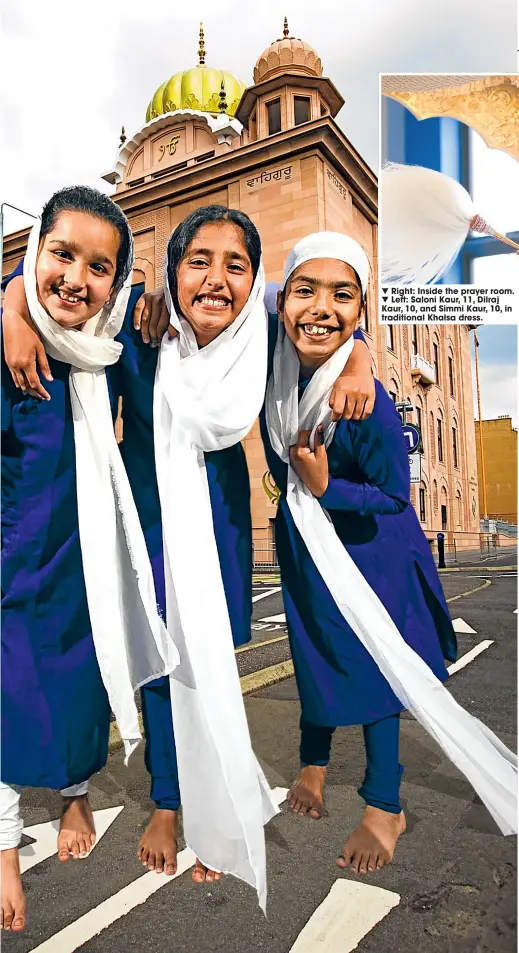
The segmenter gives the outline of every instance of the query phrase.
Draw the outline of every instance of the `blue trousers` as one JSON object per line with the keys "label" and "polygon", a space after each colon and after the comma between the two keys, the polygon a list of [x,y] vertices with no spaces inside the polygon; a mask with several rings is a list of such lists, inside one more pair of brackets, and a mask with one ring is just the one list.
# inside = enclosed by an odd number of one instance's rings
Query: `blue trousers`
{"label": "blue trousers", "polygon": [[[178,810],[181,804],[175,741],[171,708],[168,678],[161,678],[149,683],[141,689],[142,711],[145,734],[145,765],[151,777],[150,796],[158,809]],[[363,726],[367,766],[364,780],[358,792],[367,804],[392,813],[401,813],[399,790],[403,769],[399,762],[399,714]],[[315,725],[300,719],[301,735],[300,753],[301,761],[306,764],[325,765],[329,762],[332,738],[335,728]]]}
{"label": "blue trousers", "polygon": [[175,741],[170,698],[169,679],[165,677],[150,682],[141,689],[142,712],[145,735],[145,765],[151,777],[151,787],[150,796],[158,809],[178,810],[181,804]]}
{"label": "blue trousers", "polygon": [[[396,814],[401,812],[399,792],[403,768],[399,763],[399,715],[397,714],[363,726],[364,739],[366,754],[366,771],[364,780],[358,792],[366,804]],[[316,725],[301,719],[300,724],[301,734],[300,753],[301,763],[325,766],[329,763],[332,738],[335,728]]]}

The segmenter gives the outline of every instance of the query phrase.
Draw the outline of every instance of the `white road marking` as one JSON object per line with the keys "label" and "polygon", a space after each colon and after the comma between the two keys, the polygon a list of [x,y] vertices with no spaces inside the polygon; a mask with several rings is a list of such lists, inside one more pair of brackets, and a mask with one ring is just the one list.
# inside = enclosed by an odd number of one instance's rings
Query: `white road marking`
{"label": "white road marking", "polygon": [[254,603],[271,595],[277,593],[281,591],[281,587],[276,587],[260,593],[257,595],[252,597],[252,602]]}
{"label": "white road marking", "polygon": [[[19,850],[21,874],[57,853],[57,838],[59,831],[60,819],[52,821],[34,825],[24,829],[23,833],[35,839],[36,843],[26,845]],[[94,812],[96,831],[96,845],[122,810],[123,805]]]}
{"label": "white road marking", "polygon": [[[184,873],[194,865],[196,858],[191,850],[186,848],[179,852],[177,859],[177,873],[171,876],[150,871],[138,878],[71,924],[52,936],[41,944],[29,951],[29,953],[72,953],[124,915],[128,914],[133,908],[143,903],[157,891]],[[279,806],[286,799],[288,788],[273,788],[273,798]]]}
{"label": "white road marking", "polygon": [[264,618],[259,621],[265,623],[286,623],[286,617],[284,613],[282,613],[277,615]]}
{"label": "white road marking", "polygon": [[514,610],[514,614],[517,614],[518,610],[516,610],[518,609]]}
{"label": "white road marking", "polygon": [[471,634],[476,634],[476,630],[472,629],[462,618],[458,618],[453,621],[453,625],[454,631],[458,633]]}
{"label": "white road marking", "polygon": [[325,899],[315,911],[292,947],[290,953],[350,953],[357,948],[360,942],[400,901],[400,896],[393,892],[356,881],[340,879],[336,881]]}
{"label": "white road marking", "polygon": [[484,640],[464,655],[454,663],[446,668],[450,675],[454,674],[464,667],[492,645],[494,644],[494,640]]}

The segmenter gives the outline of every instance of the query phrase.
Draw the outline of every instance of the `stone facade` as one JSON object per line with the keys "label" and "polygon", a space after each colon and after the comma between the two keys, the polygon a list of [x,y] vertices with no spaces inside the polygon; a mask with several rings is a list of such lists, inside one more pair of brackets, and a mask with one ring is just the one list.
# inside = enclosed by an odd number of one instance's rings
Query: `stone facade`
{"label": "stone facade", "polygon": [[[362,244],[377,274],[377,179],[333,119],[344,101],[332,82],[322,76],[321,62],[308,45],[285,36],[281,46],[262,54],[255,70],[256,84],[245,91],[234,118],[182,109],[150,120],[133,138],[122,143],[114,168],[103,177],[116,186],[115,198],[128,217],[134,234],[136,251],[135,280],[151,290],[162,281],[165,250],[170,231],[195,207],[217,203],[243,210],[256,223],[262,239],[267,281],[281,281],[285,257],[296,241],[314,230],[345,231]],[[397,326],[390,331],[377,322],[377,289],[372,278],[368,292],[366,334],[376,375],[397,400],[409,399],[421,412],[424,452],[420,487],[412,486],[413,502],[419,513],[422,496],[423,529],[439,530],[445,522],[449,530],[472,532],[479,528],[476,458],[468,329],[463,326],[433,329]],[[244,442],[251,475],[252,511],[255,539],[271,540],[275,504],[266,490],[266,466],[257,423]],[[27,230],[8,236],[4,249],[4,272],[9,273],[24,252]],[[276,104],[278,131],[270,129],[272,103]],[[438,456],[438,420],[443,428],[442,460]],[[428,366],[436,362],[440,373],[437,382]],[[456,452],[453,447],[453,427],[456,432]]]}

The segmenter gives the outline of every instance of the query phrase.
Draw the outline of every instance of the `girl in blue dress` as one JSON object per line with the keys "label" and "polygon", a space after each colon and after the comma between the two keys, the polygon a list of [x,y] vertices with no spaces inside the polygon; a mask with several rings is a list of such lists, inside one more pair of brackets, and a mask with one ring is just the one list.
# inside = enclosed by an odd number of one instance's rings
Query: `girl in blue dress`
{"label": "girl in blue dress", "polygon": [[[153,568],[158,602],[164,613],[166,606],[161,510],[155,468],[149,464],[154,459],[153,399],[158,353],[143,342],[140,332],[134,328],[133,314],[139,294],[136,288],[131,294],[123,327],[118,339],[124,345],[121,359],[110,371],[109,382],[114,403],[122,395],[124,428],[121,449],[144,532]],[[234,645],[239,646],[250,639],[252,554],[249,482],[244,450],[238,441],[231,447],[204,454],[214,530]],[[193,263],[191,270],[197,276],[195,292],[206,286],[217,296],[239,297],[249,293],[259,265],[261,251],[258,233],[246,215],[221,207],[199,209],[187,218],[170,242],[172,266],[178,273],[179,290],[187,315],[191,317],[193,295],[188,298],[189,282],[178,267],[201,229],[205,229],[204,255]],[[147,868],[172,874],[176,871],[177,834],[180,794],[168,679],[160,679],[142,689],[142,708],[146,739],[145,760],[152,779],[151,796],[157,807],[140,843],[139,857]],[[355,392],[360,378],[367,390],[371,376],[371,365],[366,345],[359,340],[354,358],[348,362],[348,376],[342,379],[342,393],[348,395],[349,383]],[[221,332],[230,315],[221,312],[217,302],[202,314],[200,308],[193,318],[200,343],[204,345]],[[244,290],[237,288],[231,296],[229,286],[243,285],[243,266],[229,252],[237,243],[235,250],[248,260]],[[193,875],[194,881],[212,880],[217,874],[197,862]],[[26,329],[16,333],[18,343]],[[213,326],[207,338],[207,322]],[[30,353],[30,340],[25,349]]]}
{"label": "girl in blue dress", "polygon": [[403,769],[399,762],[399,713],[408,706],[474,784],[506,834],[514,829],[516,771],[513,757],[487,729],[460,708],[441,684],[448,676],[444,661],[456,658],[456,639],[433,558],[409,497],[409,465],[400,416],[381,384],[377,380],[374,411],[367,420],[330,423],[326,395],[335,373],[334,362],[342,366],[364,308],[369,265],[360,245],[342,234],[320,233],[301,240],[287,260],[284,287],[278,298],[279,321],[271,321],[269,349],[269,382],[261,426],[267,461],[281,493],[275,528],[288,631],[301,705],[301,770],[289,794],[292,810],[318,819],[323,813],[323,793],[333,734],[337,725],[363,725],[367,767],[359,792],[365,804],[362,822],[346,841],[338,864],[364,874],[390,862],[398,838],[405,831],[405,819],[398,796]]}
{"label": "girl in blue dress", "polygon": [[[107,762],[110,708],[115,712],[128,755],[140,738],[134,692],[136,685],[172,669],[175,653],[157,612],[151,568],[129,485],[113,434],[113,419],[103,368],[117,361],[121,347],[112,341],[122,322],[130,289],[133,245],[130,229],[122,212],[109,198],[89,188],[77,187],[55,193],[30,236],[25,265],[25,280],[30,312],[45,342],[53,375],[49,401],[41,401],[16,389],[2,357],[2,752],[0,795],[3,926],[21,931],[26,918],[18,864],[18,848],[23,824],[18,809],[22,786],[50,787],[62,790],[63,806],[58,844],[59,860],[87,855],[96,838],[87,791],[89,777]],[[119,609],[124,598],[125,616]]]}

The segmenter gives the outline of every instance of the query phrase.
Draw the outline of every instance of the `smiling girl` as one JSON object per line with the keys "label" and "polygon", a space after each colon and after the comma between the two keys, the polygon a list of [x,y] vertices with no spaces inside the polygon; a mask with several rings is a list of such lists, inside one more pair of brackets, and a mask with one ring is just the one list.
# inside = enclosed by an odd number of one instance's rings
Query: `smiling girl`
{"label": "smiling girl", "polygon": [[390,398],[377,380],[374,412],[367,420],[331,422],[327,397],[337,371],[347,359],[364,307],[370,265],[360,245],[343,234],[318,233],[300,241],[286,261],[284,288],[279,295],[279,322],[271,325],[269,375],[266,404],[261,423],[267,461],[282,495],[275,526],[287,624],[301,706],[300,772],[289,795],[292,810],[319,819],[324,811],[323,792],[333,733],[338,725],[362,725],[368,766],[359,792],[365,803],[362,821],[346,840],[338,864],[365,875],[390,863],[398,838],[406,828],[399,795],[402,767],[399,763],[399,713],[408,707],[470,780],[507,834],[516,828],[516,772],[514,758],[488,730],[457,705],[442,684],[448,677],[444,661],[456,658],[456,638],[430,550],[409,497],[409,467],[401,420]]}
{"label": "smiling girl", "polygon": [[[139,291],[132,291],[124,324],[118,339],[124,346],[120,362],[109,370],[112,396],[123,396],[124,439],[121,448],[153,566],[158,601],[163,611],[170,610],[165,590],[163,536],[169,536],[169,551],[178,550],[179,572],[192,578],[190,603],[198,612],[195,634],[202,640],[204,668],[208,681],[203,718],[217,727],[220,709],[225,712],[226,683],[216,677],[219,654],[232,660],[231,691],[239,690],[232,648],[250,640],[252,564],[252,543],[249,478],[241,439],[251,427],[263,401],[266,373],[266,317],[258,287],[261,249],[258,232],[246,215],[219,205],[196,210],[175,230],[169,242],[167,261],[171,342],[164,340],[161,354],[146,345],[132,322]],[[186,777],[193,769],[188,763],[179,783],[170,694],[174,684],[163,678],[142,688],[142,707],[146,738],[146,763],[152,777],[151,796],[157,807],[140,842],[139,857],[147,868],[174,874],[176,870],[178,815],[182,787],[186,830]],[[203,836],[197,840],[218,846],[217,832],[226,825],[218,812],[218,777],[209,758],[205,766],[200,755],[195,776],[200,819],[206,816]],[[19,316],[23,301],[11,305],[10,364],[14,380],[27,388],[33,380],[30,362],[39,345],[36,337]],[[187,473],[180,468],[187,455],[177,430],[161,501],[152,459],[157,455],[157,421],[167,420],[167,438],[159,442],[170,445],[171,405],[178,417],[180,430],[198,448],[195,467],[192,455]],[[342,393],[348,396],[350,381],[357,392],[359,379],[369,389],[371,379],[370,358],[362,339],[356,343],[356,372],[345,377]],[[194,519],[200,511],[207,523],[198,547],[189,546]],[[199,860],[192,875],[195,882],[211,881],[219,875]],[[174,356],[180,346],[179,359],[160,382],[157,367]],[[205,491],[190,508],[186,497],[194,486]],[[231,746],[227,751],[230,775],[234,774],[238,758]],[[189,724],[183,751],[193,752],[193,727]],[[369,394],[365,391],[357,414],[361,415]],[[182,385],[168,397],[168,377],[172,386]],[[223,644],[213,638],[219,626]],[[184,629],[174,617],[171,628]],[[207,490],[210,502],[209,525],[207,521]],[[204,579],[203,591],[195,582]],[[221,605],[222,585],[226,605]],[[353,358],[347,370],[355,370]],[[219,606],[218,625],[214,606]]]}
{"label": "smiling girl", "polygon": [[43,402],[16,389],[2,359],[2,755],[0,793],[0,844],[2,852],[2,916],[5,929],[22,930],[26,921],[17,852],[23,824],[18,810],[21,786],[58,788],[63,792],[63,806],[58,843],[59,860],[86,856],[96,839],[93,818],[88,801],[88,778],[107,762],[110,709],[115,713],[128,756],[140,739],[134,689],[152,677],[172,671],[177,657],[157,612],[151,566],[126,475],[116,443],[104,368],[117,361],[121,348],[112,339],[122,322],[130,289],[133,241],[126,218],[111,200],[90,188],[76,187],[55,193],[31,234],[23,268],[29,312],[46,346],[53,378],[49,388],[52,400]]}

